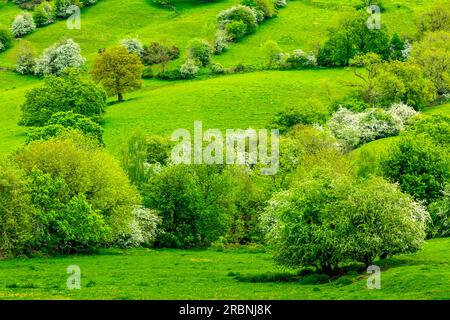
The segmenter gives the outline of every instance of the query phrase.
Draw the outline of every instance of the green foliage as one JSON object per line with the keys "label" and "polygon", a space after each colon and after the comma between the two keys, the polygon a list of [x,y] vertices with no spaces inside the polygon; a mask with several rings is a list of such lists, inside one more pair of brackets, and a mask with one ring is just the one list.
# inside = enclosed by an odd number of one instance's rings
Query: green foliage
{"label": "green foliage", "polygon": [[289,107],[277,113],[273,121],[273,127],[279,129],[281,133],[286,133],[296,125],[305,125],[324,124],[328,116],[328,112],[324,106],[319,101],[312,100],[304,102],[300,106],[294,107]]}
{"label": "green foliage", "polygon": [[429,211],[431,216],[432,222],[429,232],[430,237],[434,238],[445,237],[450,237],[450,184],[447,184],[443,192],[443,197],[429,205]]}
{"label": "green foliage", "polygon": [[55,18],[55,9],[52,2],[44,1],[38,5],[34,7],[33,16],[33,18],[38,28],[49,24],[53,22]]}
{"label": "green foliage", "polygon": [[143,66],[138,55],[133,53],[129,53],[127,49],[122,46],[117,46],[99,54],[91,72],[93,78],[97,83],[101,83],[109,96],[117,95],[119,103],[123,101],[123,94],[129,92],[136,90],[142,87],[142,81],[141,79]]}
{"label": "green foliage", "polygon": [[273,1],[269,0],[242,0],[241,3],[243,5],[252,8],[257,12],[257,16],[261,16],[262,20],[272,18],[275,14],[275,7]]}
{"label": "green foliage", "polygon": [[422,33],[440,31],[450,31],[450,12],[448,8],[442,5],[436,5],[428,11],[422,15],[419,24],[419,32]]}
{"label": "green foliage", "polygon": [[38,250],[64,253],[94,248],[112,241],[122,232],[129,229],[134,206],[138,205],[140,200],[136,191],[131,185],[116,160],[97,147],[95,142],[77,133],[69,133],[46,141],[34,141],[14,154],[13,159],[31,180],[30,187],[31,201],[37,210],[37,222],[39,227],[33,247]]}
{"label": "green foliage", "polygon": [[53,115],[58,112],[69,112],[69,111],[89,117],[100,118],[104,112],[106,104],[106,96],[104,92],[90,81],[83,80],[78,73],[71,72],[63,77],[50,76],[46,77],[42,86],[32,89],[26,93],[26,100],[22,107],[22,116],[19,124],[26,126],[45,126]]}
{"label": "green foliage", "polygon": [[279,47],[277,42],[272,40],[268,40],[263,45],[266,57],[267,57],[267,61],[268,67],[269,69],[276,65],[276,64],[279,60],[280,55],[282,52],[281,48]]}
{"label": "green foliage", "polygon": [[179,57],[180,51],[178,47],[172,46],[168,46],[161,44],[157,42],[153,42],[148,46],[144,46],[142,57],[142,61],[144,65],[162,64],[164,70],[165,66],[169,61],[177,59]]}
{"label": "green foliage", "polygon": [[368,17],[368,13],[362,12],[354,16],[351,16],[343,20],[338,27],[330,31],[329,36],[329,40],[320,48],[318,58],[319,65],[326,66],[348,66],[351,59],[358,55],[365,54],[370,52],[378,54],[384,59],[388,59],[390,54],[390,40],[385,28],[377,29],[369,29],[366,24]]}
{"label": "green foliage", "polygon": [[11,47],[13,38],[11,32],[5,28],[1,28],[0,26],[0,52],[1,52],[10,48]]}
{"label": "green foliage", "polygon": [[391,51],[391,59],[403,61],[407,59],[405,59],[404,51],[406,48],[405,43],[401,37],[396,33],[394,33],[391,39],[390,45]]}
{"label": "green foliage", "polygon": [[343,175],[336,171],[338,164],[330,164],[327,169],[322,166],[305,166],[299,179],[289,190],[275,195],[262,217],[263,227],[268,231],[267,239],[273,250],[274,257],[278,264],[290,267],[315,267],[319,272],[332,273],[345,261],[356,261],[370,265],[377,256],[418,251],[425,237],[425,230],[428,213],[409,196],[405,195],[395,186],[379,178],[373,178],[361,181],[349,175]]}
{"label": "green foliage", "polygon": [[26,252],[27,246],[33,237],[34,226],[33,222],[35,211],[31,202],[30,195],[28,191],[27,181],[23,171],[20,170],[10,162],[0,162],[0,169],[0,256],[12,255]]}
{"label": "green foliage", "polygon": [[22,74],[34,74],[36,61],[35,62],[36,56],[36,51],[34,47],[33,47],[31,43],[22,40],[16,54],[16,71]]}
{"label": "green foliage", "polygon": [[246,6],[238,5],[228,9],[220,12],[217,18],[217,21],[220,29],[226,30],[229,37],[233,40],[237,40],[248,34],[252,33],[256,30],[257,24],[257,18],[255,12],[250,8]]}
{"label": "green foliage", "polygon": [[200,39],[194,39],[189,42],[187,50],[189,58],[199,62],[201,66],[207,66],[210,62],[213,51],[211,46],[206,40]]}
{"label": "green foliage", "polygon": [[417,199],[429,203],[440,197],[442,191],[445,185],[450,179],[450,160],[448,151],[435,143],[425,136],[421,135],[411,136],[404,136],[390,152],[381,159],[381,166],[384,176],[393,181],[398,182],[403,191],[409,193]]}
{"label": "green foliage", "polygon": [[97,140],[99,145],[104,146],[103,137],[103,128],[97,123],[90,118],[70,111],[68,112],[58,112],[53,114],[45,126],[31,128],[27,133],[27,143],[37,140],[47,140],[69,130],[77,130],[93,140]]}
{"label": "green foliage", "polygon": [[228,176],[221,167],[194,165],[196,166],[176,165],[165,168],[160,172],[154,175],[143,189],[144,197],[144,203],[147,207],[158,210],[162,219],[161,227],[163,231],[156,239],[156,245],[166,247],[204,247],[209,245],[227,232],[229,220],[226,214],[226,209],[228,205],[227,195],[230,186]]}

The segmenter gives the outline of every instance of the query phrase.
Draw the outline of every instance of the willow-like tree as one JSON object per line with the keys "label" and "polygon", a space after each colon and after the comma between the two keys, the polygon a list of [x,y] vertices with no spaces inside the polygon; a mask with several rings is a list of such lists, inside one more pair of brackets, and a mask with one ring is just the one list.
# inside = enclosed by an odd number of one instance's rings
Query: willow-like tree
{"label": "willow-like tree", "polygon": [[108,95],[111,96],[117,95],[119,103],[123,101],[123,93],[130,92],[142,88],[142,81],[141,79],[143,66],[139,57],[136,53],[131,53],[123,46],[117,46],[105,51],[100,54],[95,62],[93,70],[91,71],[94,81],[101,84],[105,89]]}

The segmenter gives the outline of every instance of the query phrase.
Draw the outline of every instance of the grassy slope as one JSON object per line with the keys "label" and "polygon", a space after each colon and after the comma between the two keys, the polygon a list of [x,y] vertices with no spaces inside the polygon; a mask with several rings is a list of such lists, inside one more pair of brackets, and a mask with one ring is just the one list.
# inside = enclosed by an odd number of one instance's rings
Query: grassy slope
{"label": "grassy slope", "polygon": [[[238,272],[243,275],[260,274],[264,272],[276,272],[280,270],[273,265],[270,255],[244,250],[218,252],[211,250],[204,251],[184,250],[150,250],[106,251],[96,256],[75,256],[55,258],[17,259],[0,262],[0,299],[190,299],[378,299],[450,299],[450,253],[448,249],[450,238],[428,241],[425,245],[424,250],[412,255],[397,256],[382,262],[378,262],[382,270],[381,279],[381,290],[367,290],[365,275],[353,278],[354,283],[342,287],[336,283],[317,285],[301,285],[297,283],[248,283],[240,282],[228,276],[228,272]],[[66,290],[66,268],[71,265],[79,265],[82,273],[81,290]]]}

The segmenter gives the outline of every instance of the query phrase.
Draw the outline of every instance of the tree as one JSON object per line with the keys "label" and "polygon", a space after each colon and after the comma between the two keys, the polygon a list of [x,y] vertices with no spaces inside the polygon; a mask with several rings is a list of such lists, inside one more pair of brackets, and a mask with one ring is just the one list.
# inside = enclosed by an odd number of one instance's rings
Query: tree
{"label": "tree", "polygon": [[133,53],[129,53],[127,49],[122,46],[118,46],[100,53],[95,62],[93,69],[91,73],[95,81],[102,84],[109,96],[117,95],[119,103],[123,101],[123,93],[130,92],[136,90],[142,87],[142,74],[143,66],[138,55]]}
{"label": "tree", "polygon": [[11,30],[14,36],[17,38],[30,33],[36,29],[36,26],[30,13],[25,12],[16,16],[11,26]]}
{"label": "tree", "polygon": [[142,61],[144,65],[148,65],[161,64],[162,68],[162,72],[165,72],[166,64],[170,61],[178,58],[180,53],[179,47],[171,46],[167,46],[156,42],[152,42],[150,46],[144,46],[143,56],[142,57]]}
{"label": "tree", "polygon": [[36,51],[34,47],[31,43],[25,41],[21,41],[18,49],[16,53],[16,71],[22,74],[34,74],[34,72],[36,61]]}
{"label": "tree", "polygon": [[433,7],[433,8],[424,14],[422,16],[419,22],[419,32],[423,34],[427,32],[444,31],[450,31],[450,12],[447,7],[442,5],[438,5]]}
{"label": "tree", "polygon": [[140,56],[141,57],[143,56],[144,50],[143,46],[140,40],[138,39],[122,39],[120,43],[131,53],[134,53]]}
{"label": "tree", "polygon": [[[228,36],[232,39],[238,39],[243,36],[254,32],[258,24],[257,18],[255,13],[251,8],[242,5],[238,5],[231,8],[221,11],[217,17],[217,21],[220,29],[228,31]],[[227,25],[231,25],[234,27],[231,28]],[[236,31],[239,29],[239,32]]]}
{"label": "tree", "polygon": [[390,180],[398,183],[403,191],[410,194],[415,198],[429,203],[440,197],[445,185],[450,180],[450,155],[447,149],[434,143],[426,135],[422,134],[416,135],[412,134],[403,137],[388,154],[383,156],[381,160],[381,168],[384,176]]}
{"label": "tree", "polygon": [[55,18],[55,9],[52,3],[50,2],[45,1],[40,4],[34,7],[33,16],[33,18],[37,26],[39,27],[47,25],[53,22]]}
{"label": "tree", "polygon": [[421,67],[427,78],[431,80],[440,94],[450,93],[450,32],[439,31],[437,32],[427,33],[413,48],[410,59]]}
{"label": "tree", "polygon": [[50,74],[61,75],[69,68],[75,68],[73,69],[81,68],[85,64],[85,60],[81,54],[81,49],[79,45],[71,39],[66,39],[56,43],[44,50],[44,51],[40,57],[36,62],[35,73],[38,75],[48,75]]}
{"label": "tree", "polygon": [[92,119],[99,120],[103,114],[106,106],[106,96],[103,90],[91,82],[83,79],[79,73],[72,71],[69,74],[59,77],[53,75],[45,77],[43,86],[32,89],[26,93],[26,99],[22,107],[22,115],[19,124],[26,126],[45,126],[53,115],[58,112],[65,112],[69,111],[92,118]]}

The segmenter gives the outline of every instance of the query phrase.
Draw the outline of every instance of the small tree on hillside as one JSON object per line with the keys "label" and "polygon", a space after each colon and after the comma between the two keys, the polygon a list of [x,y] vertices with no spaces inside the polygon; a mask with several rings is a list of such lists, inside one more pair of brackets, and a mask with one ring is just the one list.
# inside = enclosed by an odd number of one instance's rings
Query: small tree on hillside
{"label": "small tree on hillside", "polygon": [[119,103],[123,101],[123,94],[141,88],[142,84],[141,78],[142,74],[143,66],[138,55],[130,52],[123,46],[118,46],[100,53],[94,65],[92,72],[93,79],[97,82],[102,84],[109,96],[117,95]]}

